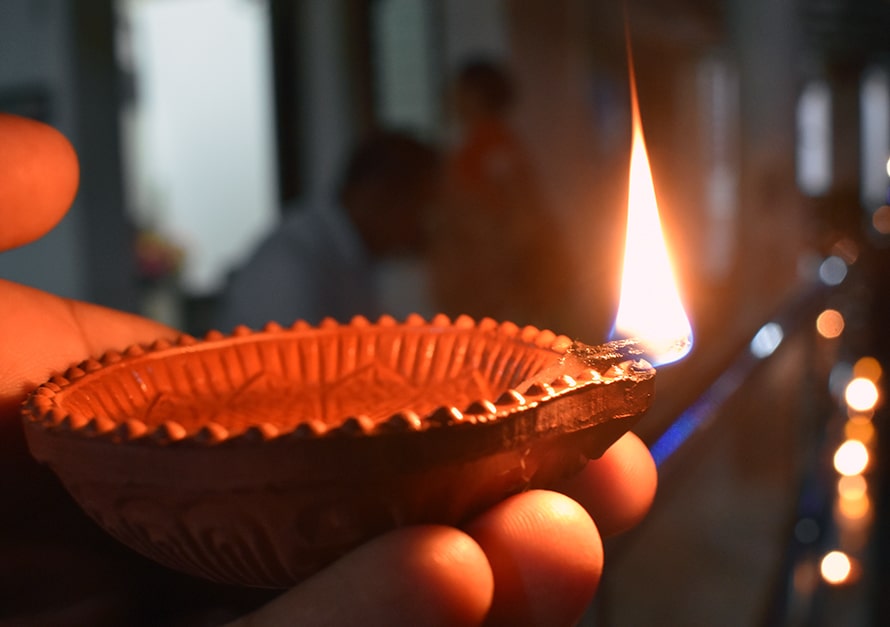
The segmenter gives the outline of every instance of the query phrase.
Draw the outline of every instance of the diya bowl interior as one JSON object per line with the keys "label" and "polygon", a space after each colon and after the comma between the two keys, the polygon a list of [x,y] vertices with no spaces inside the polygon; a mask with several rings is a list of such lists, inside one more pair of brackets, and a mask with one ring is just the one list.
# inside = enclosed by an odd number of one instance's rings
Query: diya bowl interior
{"label": "diya bowl interior", "polygon": [[241,327],[230,337],[212,331],[203,341],[185,336],[173,343],[161,341],[84,361],[39,387],[25,405],[23,416],[29,446],[36,459],[49,464],[84,510],[118,540],[167,566],[220,582],[269,587],[291,586],[373,536],[402,525],[425,523],[457,524],[513,493],[552,483],[596,457],[632,425],[649,404],[654,388],[654,369],[629,359],[633,344],[608,344],[575,354],[571,340],[536,328],[439,316],[428,322],[414,315],[401,324],[386,316],[373,324],[359,317],[346,326],[329,320],[314,328],[301,322],[286,330],[274,324],[257,333]]}

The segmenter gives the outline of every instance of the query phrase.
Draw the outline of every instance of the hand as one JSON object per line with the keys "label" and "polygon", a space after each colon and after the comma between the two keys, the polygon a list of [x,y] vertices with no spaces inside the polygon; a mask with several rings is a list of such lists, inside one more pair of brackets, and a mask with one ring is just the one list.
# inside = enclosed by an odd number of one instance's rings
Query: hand
{"label": "hand", "polygon": [[[592,598],[602,572],[603,556],[600,535],[621,531],[638,522],[651,504],[656,484],[654,463],[642,442],[628,434],[557,492],[538,490],[517,495],[497,504],[461,529],[438,526],[416,526],[393,531],[363,545],[334,564],[233,625],[249,627],[284,625],[432,625],[529,624],[568,625],[577,621]],[[176,331],[140,317],[54,296],[0,280],[0,402],[0,422],[18,421],[18,406],[30,390],[54,373],[89,355],[97,355],[109,349],[176,335]],[[78,172],[76,157],[68,142],[54,130],[35,122],[0,113],[0,250],[18,246],[41,236],[61,219],[74,197]]]}
{"label": "hand", "polygon": [[600,535],[618,532],[638,522],[650,505],[656,484],[653,460],[640,440],[629,433],[562,487],[566,493],[538,490],[511,497],[476,518],[462,530],[433,526],[405,528],[374,539],[249,617],[233,623],[230,627],[268,627],[290,625],[571,625],[576,623],[593,597],[602,570],[603,556]]}

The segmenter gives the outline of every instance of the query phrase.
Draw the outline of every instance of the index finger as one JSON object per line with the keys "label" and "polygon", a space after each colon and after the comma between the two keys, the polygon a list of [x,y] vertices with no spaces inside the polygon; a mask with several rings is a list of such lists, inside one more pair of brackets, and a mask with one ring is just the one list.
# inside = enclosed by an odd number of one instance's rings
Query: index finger
{"label": "index finger", "polygon": [[74,199],[79,179],[79,168],[76,155],[70,143],[59,131],[43,123],[13,115],[0,113],[0,225],[0,250],[6,250],[31,242],[47,232],[61,220]]}

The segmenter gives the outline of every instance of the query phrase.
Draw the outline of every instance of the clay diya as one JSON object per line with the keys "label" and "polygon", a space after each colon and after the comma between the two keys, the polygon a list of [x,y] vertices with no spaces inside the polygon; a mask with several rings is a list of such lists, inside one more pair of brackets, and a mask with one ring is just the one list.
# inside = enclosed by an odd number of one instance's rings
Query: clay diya
{"label": "clay diya", "polygon": [[264,587],[291,586],[373,536],[402,525],[433,523],[457,525],[506,497],[526,489],[551,485],[600,455],[646,411],[654,391],[655,370],[640,358],[635,342],[619,342],[589,348],[548,331],[485,320],[439,316],[428,322],[414,315],[401,324],[388,316],[372,323],[360,317],[343,326],[329,319],[315,328],[300,322],[286,329],[272,323],[258,333],[241,326],[229,337],[212,331],[203,341],[184,336],[174,343],[160,341],[84,361],[39,387],[26,402],[23,414],[27,440],[35,458],[50,465],[82,508],[113,536],[138,551],[170,567],[221,582]]}

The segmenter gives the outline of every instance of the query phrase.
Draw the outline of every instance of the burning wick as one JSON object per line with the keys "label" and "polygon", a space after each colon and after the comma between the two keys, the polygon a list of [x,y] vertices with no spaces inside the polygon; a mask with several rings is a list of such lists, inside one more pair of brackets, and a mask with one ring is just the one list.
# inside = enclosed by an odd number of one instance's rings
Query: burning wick
{"label": "burning wick", "polygon": [[692,329],[681,302],[660,222],[653,181],[643,133],[629,38],[628,34],[627,38],[632,110],[632,145],[630,165],[628,203],[628,219],[619,306],[612,333],[613,338],[638,338],[649,361],[656,366],[671,363],[685,357],[691,349],[693,341]]}

